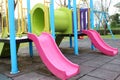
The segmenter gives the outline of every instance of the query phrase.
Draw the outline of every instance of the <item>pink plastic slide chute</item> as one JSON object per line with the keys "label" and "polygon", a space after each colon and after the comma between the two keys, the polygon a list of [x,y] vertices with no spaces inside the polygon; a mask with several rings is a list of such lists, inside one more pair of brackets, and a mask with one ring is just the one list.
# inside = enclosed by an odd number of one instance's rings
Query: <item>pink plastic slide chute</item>
{"label": "pink plastic slide chute", "polygon": [[118,54],[118,49],[116,48],[114,48],[110,46],[106,43],[104,41],[101,37],[99,33],[97,31],[93,30],[83,30],[83,33],[88,35],[88,36],[91,40],[91,41],[94,45],[97,49],[98,47],[98,51],[99,50],[105,54],[109,56],[114,56]]}
{"label": "pink plastic slide chute", "polygon": [[40,37],[39,35],[39,37],[31,33],[28,33],[28,38],[34,42],[39,54],[39,55],[41,58],[43,62],[46,66],[54,75],[63,80],[69,79],[70,78],[76,75],[80,72],[80,69],[78,65],[71,62],[62,54],[55,42],[51,35],[47,33],[42,33]]}

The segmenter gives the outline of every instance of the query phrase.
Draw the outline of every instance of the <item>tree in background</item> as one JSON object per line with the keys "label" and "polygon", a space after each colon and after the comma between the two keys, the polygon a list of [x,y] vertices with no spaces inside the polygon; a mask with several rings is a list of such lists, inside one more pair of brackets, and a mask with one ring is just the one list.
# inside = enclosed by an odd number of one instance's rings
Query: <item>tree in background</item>
{"label": "tree in background", "polygon": [[66,0],[59,0],[59,2],[55,1],[57,2],[55,3],[61,7],[64,7],[62,6],[67,7],[67,5]]}
{"label": "tree in background", "polygon": [[120,14],[116,13],[118,14],[111,15],[110,18],[112,19],[111,26],[111,27],[115,28],[116,27],[120,27]]}
{"label": "tree in background", "polygon": [[119,20],[120,14],[117,13],[109,17],[113,20],[111,21],[114,21],[118,24],[120,24],[120,18]]}

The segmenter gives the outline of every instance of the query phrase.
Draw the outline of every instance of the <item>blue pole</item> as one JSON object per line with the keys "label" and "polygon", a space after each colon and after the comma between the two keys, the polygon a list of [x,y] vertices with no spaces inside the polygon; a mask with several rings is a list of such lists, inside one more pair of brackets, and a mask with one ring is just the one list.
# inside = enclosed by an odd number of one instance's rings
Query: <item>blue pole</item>
{"label": "blue pole", "polygon": [[110,32],[112,36],[112,39],[116,40],[115,39],[115,38],[113,34],[109,24],[108,23],[106,15],[108,13],[102,13],[104,17],[106,23],[108,27],[108,29]]}
{"label": "blue pole", "polygon": [[68,0],[68,9],[71,9],[71,0]]}
{"label": "blue pole", "polygon": [[70,48],[72,48],[72,37],[70,35]]}
{"label": "blue pole", "polygon": [[55,31],[54,18],[54,0],[51,0],[50,3],[50,25],[53,38],[55,39]]}
{"label": "blue pole", "polygon": [[15,74],[19,72],[18,69],[18,67],[17,64],[18,66],[17,62],[17,58],[16,47],[16,43],[15,36],[16,38],[15,33],[15,27],[14,14],[14,0],[8,0],[8,8],[9,20],[10,34],[10,46],[11,60],[11,74]]}
{"label": "blue pole", "polygon": [[100,29],[100,24],[102,21],[103,16],[100,12],[99,14],[100,18],[99,21],[98,26]]}
{"label": "blue pole", "polygon": [[90,0],[90,23],[91,29],[94,29],[94,11],[93,8],[94,10],[93,5],[93,0]]}
{"label": "blue pole", "polygon": [[31,32],[31,25],[30,12],[30,0],[27,0],[27,11],[28,23],[28,32]]}
{"label": "blue pole", "polygon": [[[68,9],[71,9],[71,0],[68,0]],[[70,48],[72,48],[72,37],[70,36],[69,40],[70,38]]]}
{"label": "blue pole", "polygon": [[[91,29],[94,29],[94,11],[93,8],[94,10],[93,4],[93,0],[90,0],[90,23]],[[94,50],[95,50],[95,48],[93,44],[91,42],[91,49]]]}
{"label": "blue pole", "polygon": [[[30,0],[27,0],[27,10],[28,22],[28,32],[31,32],[31,25],[30,12]],[[33,51],[32,42],[29,42],[29,49],[30,53],[29,51],[31,58],[33,55]]]}
{"label": "blue pole", "polygon": [[76,4],[76,0],[73,0],[73,11],[74,23],[74,49],[75,55],[78,55],[78,41],[77,28],[77,11]]}

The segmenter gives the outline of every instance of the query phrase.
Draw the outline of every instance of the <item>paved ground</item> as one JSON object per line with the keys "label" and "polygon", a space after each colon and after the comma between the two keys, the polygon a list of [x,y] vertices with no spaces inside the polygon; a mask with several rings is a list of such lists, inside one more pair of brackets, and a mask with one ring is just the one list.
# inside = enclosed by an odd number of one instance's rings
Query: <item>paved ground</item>
{"label": "paved ground", "polygon": [[[60,48],[61,50],[67,58],[71,61],[80,65],[80,74],[79,74],[75,76],[68,80],[120,80],[120,52],[117,56],[111,57],[104,55],[100,52],[97,50],[94,51],[90,50],[90,41],[87,39],[83,39],[85,40],[79,40],[79,55],[77,56],[74,55],[74,50],[73,48],[69,48],[69,43],[66,41],[61,43]],[[42,62],[37,54],[37,52],[35,48],[34,49],[34,54],[35,56],[33,58],[29,57],[29,53],[28,48],[20,48],[18,54],[18,64],[20,72],[19,73],[15,75],[11,75],[10,72],[10,59],[8,58],[0,58],[0,80],[60,80],[53,75],[49,71]],[[119,49],[120,51],[120,39],[114,41],[110,39],[105,39],[106,42],[110,45]]]}

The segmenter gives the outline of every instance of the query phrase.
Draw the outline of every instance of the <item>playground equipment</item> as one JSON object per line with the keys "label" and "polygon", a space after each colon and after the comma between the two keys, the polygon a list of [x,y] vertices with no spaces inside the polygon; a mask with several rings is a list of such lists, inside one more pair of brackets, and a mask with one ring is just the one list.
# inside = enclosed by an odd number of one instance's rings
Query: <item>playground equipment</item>
{"label": "playground equipment", "polygon": [[[0,36],[1,34],[0,38],[1,36],[0,43],[0,47],[1,45],[0,50],[0,57],[6,57],[10,56],[10,48],[9,39],[6,38],[9,38],[9,28],[8,21],[9,23],[8,16],[8,0],[2,0],[0,6],[1,4],[0,8],[1,6],[1,32]],[[25,15],[26,9],[22,7],[22,0],[17,0],[17,3],[16,3],[18,11],[18,20],[17,21],[19,22],[15,22],[18,24],[15,24],[19,26],[17,27],[16,28],[17,31],[16,32],[17,35],[15,35],[21,37],[23,33],[26,33],[27,32],[25,28],[27,27],[26,24]],[[17,43],[16,45],[17,51],[18,51],[20,43]]]}
{"label": "playground equipment", "polygon": [[[100,28],[100,25],[104,19],[104,21],[107,27],[108,27],[108,29],[111,35],[112,35],[112,39],[115,39],[115,38],[112,32],[112,30],[111,31],[110,24],[108,23],[108,19],[107,19],[108,17],[107,16],[109,16],[109,14],[105,12],[101,11],[94,10],[94,12],[97,16],[98,19],[99,19],[96,27],[97,27],[97,31]],[[104,24],[103,27],[104,27]],[[98,14],[98,15],[97,14]]]}
{"label": "playground equipment", "polygon": [[[89,13],[89,9],[87,8],[83,8],[85,9],[80,9],[80,32],[82,32],[82,30],[87,30],[88,29],[89,31],[90,27],[89,25],[90,21],[88,17],[89,17],[88,11]],[[87,16],[86,17],[86,15],[87,15]]]}
{"label": "playground equipment", "polygon": [[[47,10],[48,13],[46,14],[49,15],[49,11],[48,12],[49,8],[47,6],[43,6],[45,5],[38,3],[40,4],[36,4],[31,11],[31,24],[32,28],[31,26],[32,32],[33,33],[37,35],[40,35],[41,32],[50,32],[50,27],[49,22],[50,24],[49,16],[48,17],[44,17],[44,16]],[[55,29],[57,35],[57,33],[62,34],[72,34],[72,11],[66,8],[61,8],[56,10],[55,11]],[[39,15],[40,14],[42,15]]]}
{"label": "playground equipment", "polygon": [[[45,33],[40,36],[40,37],[36,37],[35,34],[38,35],[42,32],[45,32],[46,28],[47,29],[45,25],[46,22],[44,21],[49,21],[49,18],[45,17],[47,18],[44,17],[45,12],[48,8],[41,4],[38,4],[34,6],[31,12],[31,19],[32,29],[31,34],[28,34],[28,38],[32,40],[36,45],[37,48],[39,52],[40,57],[44,60],[43,61],[49,70],[55,75],[61,79],[68,79],[61,76],[65,76],[64,72],[61,72],[61,71],[65,71],[67,74],[71,70],[67,70],[65,66],[64,69],[62,66],[64,65],[69,66],[69,64],[66,65],[67,61],[63,61],[63,55],[61,58],[60,55],[62,53],[58,52],[59,50],[53,41],[51,41],[52,38],[47,37],[47,34]],[[118,49],[114,48],[113,48],[108,45],[102,40],[100,36],[96,31],[92,30],[88,30],[89,28],[88,27],[89,19],[87,19],[88,15],[88,13],[89,9],[81,9],[80,12],[80,24],[81,22],[80,29],[80,34],[85,33],[83,34],[87,34],[90,38],[95,47],[97,48],[105,54],[109,56],[114,56],[118,53]],[[68,15],[67,10],[69,9],[64,8],[60,8],[59,11],[55,10],[54,14],[55,24],[54,22],[55,26],[56,35],[59,34],[69,34],[69,35],[73,34],[72,25],[72,17]],[[54,59],[52,58],[53,56],[53,55],[57,57],[54,62]],[[59,65],[56,61],[60,62],[58,63],[64,63],[61,65]],[[70,32],[66,31],[68,28],[68,31],[71,27]],[[75,69],[75,73],[74,71],[73,74],[75,74],[77,73]],[[70,26],[69,27],[69,22],[71,22]],[[48,28],[48,32],[50,32],[49,29],[51,28]],[[77,33],[78,35],[78,30],[76,30]],[[45,35],[43,36],[45,37],[41,37],[41,36]],[[48,42],[49,44],[45,43]],[[49,14],[50,13],[46,14],[49,15]],[[71,75],[72,73],[72,72],[70,73]],[[67,20],[68,22],[65,21]],[[50,54],[53,53],[52,55]],[[63,74],[63,75],[59,75],[62,74]],[[59,16],[58,14],[59,12]],[[72,15],[71,13],[70,15]],[[73,24],[75,24],[74,22]],[[72,66],[71,68],[73,68]],[[60,74],[58,74],[59,72]],[[42,15],[39,15],[40,14]],[[38,43],[40,44],[37,44]],[[50,51],[52,52],[49,52]],[[44,56],[45,55],[47,56]]]}
{"label": "playground equipment", "polygon": [[26,8],[23,8],[22,4],[23,4],[22,0],[18,0],[17,2],[18,16],[18,22],[17,20],[18,24],[17,22],[18,27],[17,31],[17,35],[20,36],[25,33],[27,33],[26,27],[27,29],[26,22],[26,17],[25,12],[26,14]]}
{"label": "playground equipment", "polygon": [[[1,38],[6,38],[8,35],[8,11],[7,13],[8,9],[7,7],[6,3],[7,5],[7,0],[3,1],[4,0],[1,0],[0,5],[0,10],[1,8],[0,12],[1,16],[0,17],[1,17],[0,22],[1,23],[0,26],[0,31],[1,29],[0,33],[1,37],[0,35]],[[0,50],[0,56],[4,56],[2,57],[7,56],[9,55],[6,53],[10,52],[10,49],[8,44],[6,43],[0,43],[0,47],[1,45]],[[6,9],[5,7],[4,9],[5,6],[2,5],[6,5]]]}
{"label": "playground equipment", "polygon": [[79,73],[79,66],[69,61],[62,53],[57,46],[56,43],[50,34],[46,33],[42,33],[41,36],[37,37],[35,34],[29,33],[28,34],[28,38],[32,40],[34,42],[38,52],[42,60],[49,70],[56,76],[62,80],[65,80]]}
{"label": "playground equipment", "polygon": [[[9,5],[8,10],[9,15],[10,15],[8,19],[9,19],[9,32],[10,38],[8,39],[2,40],[4,39],[0,39],[1,43],[3,41],[4,42],[5,41],[9,42],[10,39],[10,51],[11,55],[10,53],[11,57],[11,74],[15,74],[19,72],[18,70],[17,63],[17,57],[16,52],[17,54],[16,48],[17,50],[17,44],[16,43],[20,41],[21,41],[25,42],[23,40],[19,39],[17,41],[16,37],[15,26],[14,18],[15,20],[14,16],[14,12],[13,14],[14,10],[14,0],[8,0],[8,7]],[[53,3],[53,1],[51,1],[50,10],[50,23],[52,24],[49,24],[53,26],[50,26],[54,28],[54,22],[53,24],[54,21],[54,17],[53,19],[54,16],[54,12],[53,14],[54,11],[53,6],[54,8]],[[30,2],[31,1],[27,0],[27,5],[28,19],[28,32],[31,32],[31,28],[30,25],[31,27],[30,22],[30,13],[29,15],[30,9]],[[30,54],[32,57],[32,52],[33,54],[32,49],[32,44],[30,41],[29,45],[30,44],[29,48],[30,46]],[[56,35],[52,33],[54,33],[54,29],[51,28],[52,34],[52,35]],[[75,7],[77,6],[74,6],[74,9],[77,9]],[[76,12],[74,12],[74,15],[76,15]],[[75,17],[74,21],[76,19]],[[25,40],[27,39],[26,37]],[[76,3],[75,1],[74,3]],[[51,16],[52,14],[53,16]],[[77,38],[77,35],[76,36]]]}
{"label": "playground equipment", "polygon": [[97,31],[93,30],[83,30],[83,33],[87,34],[88,36],[91,40],[95,47],[97,48],[102,52],[104,53],[102,54],[105,54],[109,56],[114,56],[118,54],[118,49],[116,48],[114,48],[105,43],[105,41],[101,38],[99,33]]}
{"label": "playground equipment", "polygon": [[[4,38],[8,36],[8,9],[6,3],[7,5],[7,0],[3,1],[5,0],[1,0],[0,4],[1,12],[0,10],[1,17],[1,21],[0,19],[1,27],[0,25],[1,29],[1,33],[0,31],[1,36],[0,37]],[[4,7],[4,5],[5,5],[5,6]]]}
{"label": "playground equipment", "polygon": [[[40,55],[40,56],[43,60],[43,61],[50,71],[55,75],[61,79],[67,79],[77,74],[78,74],[79,71],[78,66],[77,66],[66,59],[62,54],[56,45],[53,39],[52,38],[53,36],[54,40],[57,36],[55,36],[55,32],[57,34],[67,34],[71,36],[74,36],[74,51],[77,56],[78,54],[78,38],[77,21],[77,17],[76,0],[73,0],[73,16],[71,19],[71,10],[64,8],[57,9],[54,14],[54,0],[50,0],[50,11],[48,11],[48,7],[46,6],[41,5],[37,5],[33,8],[31,12],[31,17],[30,14],[30,0],[27,0],[27,4],[28,20],[28,33],[29,31],[28,37],[35,43]],[[10,16],[9,17],[9,29],[10,37],[7,41],[11,40],[10,41],[10,45],[11,61],[11,74],[15,74],[19,72],[17,65],[17,47],[16,47],[18,43],[17,42],[21,41],[25,42],[29,41],[28,38],[23,39],[16,39],[15,25],[14,18],[14,0],[8,0],[8,12]],[[45,33],[38,37],[35,36],[35,34],[39,35],[39,34],[44,31],[46,32],[50,32],[52,33],[52,37],[50,35]],[[29,44],[30,51],[30,55],[33,56],[32,45],[31,41]],[[68,5],[69,9],[70,9],[71,4],[70,1],[72,0],[68,0]],[[89,35],[94,34],[98,36],[98,34],[91,31]],[[49,51],[50,49],[54,55],[53,57]],[[87,30],[87,26],[83,26],[85,27],[83,29]],[[62,64],[58,64],[56,61],[60,62]],[[62,14],[58,16],[58,13],[62,13]],[[65,20],[66,23],[65,23],[61,20]],[[46,42],[50,43],[50,45],[49,46]],[[72,22],[75,22],[74,23],[71,27]],[[92,41],[94,38],[96,38],[92,36]],[[59,24],[60,21],[63,25]],[[93,27],[93,23],[91,22],[92,27]],[[87,25],[88,23],[89,22],[84,23]],[[97,39],[100,40],[99,36]],[[105,43],[101,41],[103,44]],[[71,22],[71,20],[72,20],[74,21]],[[92,0],[89,1],[92,2]],[[109,52],[107,51],[106,51],[104,52]],[[65,78],[62,77],[65,76]],[[32,28],[31,26],[32,23]],[[55,13],[55,17],[54,15]],[[36,28],[36,32],[35,30]],[[72,31],[72,35],[71,33]],[[106,46],[105,48],[107,48]],[[56,73],[57,71],[57,75]],[[45,13],[46,12],[48,13]],[[51,18],[48,18],[49,17]],[[37,27],[38,26],[40,27]],[[117,54],[117,51],[116,52]]]}
{"label": "playground equipment", "polygon": [[26,19],[25,21],[26,15],[25,16],[26,10],[26,8],[23,8],[22,4],[23,6],[23,4],[22,0],[18,0],[17,2],[18,16],[18,29],[17,34],[19,35],[23,35],[21,34],[27,33],[26,26]]}

